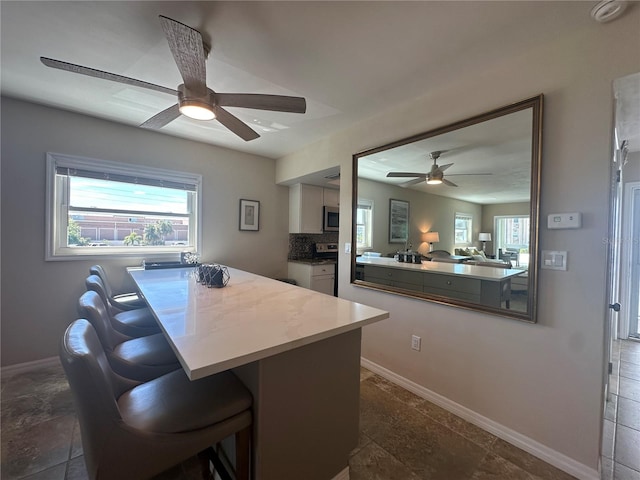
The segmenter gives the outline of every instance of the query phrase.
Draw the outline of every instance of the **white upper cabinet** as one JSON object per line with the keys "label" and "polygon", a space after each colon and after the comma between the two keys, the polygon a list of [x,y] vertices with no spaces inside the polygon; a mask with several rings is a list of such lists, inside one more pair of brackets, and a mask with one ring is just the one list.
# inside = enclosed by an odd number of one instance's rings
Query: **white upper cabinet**
{"label": "white upper cabinet", "polygon": [[322,187],[303,184],[297,184],[290,187],[289,194],[289,233],[323,233],[323,228],[322,221],[324,196]]}
{"label": "white upper cabinet", "polygon": [[328,188],[323,189],[324,206],[339,207],[340,190]]}

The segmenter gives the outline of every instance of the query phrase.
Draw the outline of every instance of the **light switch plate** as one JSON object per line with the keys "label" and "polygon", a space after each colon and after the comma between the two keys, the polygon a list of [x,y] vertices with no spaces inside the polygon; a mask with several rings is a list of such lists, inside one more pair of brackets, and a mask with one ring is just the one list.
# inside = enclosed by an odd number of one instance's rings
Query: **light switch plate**
{"label": "light switch plate", "polygon": [[350,242],[346,242],[345,245],[345,254],[347,254],[351,253],[351,244]]}
{"label": "light switch plate", "polygon": [[567,270],[567,259],[568,251],[551,251],[543,250],[541,257],[541,268],[544,269],[562,270],[565,271]]}

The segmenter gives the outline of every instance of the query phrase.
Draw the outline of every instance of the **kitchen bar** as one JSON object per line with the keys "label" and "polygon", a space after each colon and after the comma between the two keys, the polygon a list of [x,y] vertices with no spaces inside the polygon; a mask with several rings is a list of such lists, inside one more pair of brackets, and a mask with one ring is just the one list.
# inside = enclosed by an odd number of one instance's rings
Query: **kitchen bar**
{"label": "kitchen bar", "polygon": [[348,471],[348,454],[358,443],[360,337],[363,326],[388,318],[388,312],[235,269],[229,267],[230,281],[225,288],[209,288],[196,282],[193,268],[150,270],[130,267],[129,273],[154,314],[190,379],[195,379],[232,369],[254,394],[254,427],[253,466],[255,480],[280,480],[286,478],[312,480],[329,480]]}

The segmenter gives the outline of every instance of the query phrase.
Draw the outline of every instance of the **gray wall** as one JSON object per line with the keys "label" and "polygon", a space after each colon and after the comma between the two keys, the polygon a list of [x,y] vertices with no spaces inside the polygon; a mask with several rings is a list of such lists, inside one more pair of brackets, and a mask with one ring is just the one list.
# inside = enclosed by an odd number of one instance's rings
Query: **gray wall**
{"label": "gray wall", "polygon": [[[640,9],[637,5],[611,24],[592,23],[578,31],[558,35],[509,56],[496,57],[492,62],[468,66],[469,75],[449,79],[447,83],[425,85],[424,95],[278,160],[276,178],[279,183],[330,167],[338,161],[341,167],[341,207],[340,252],[351,239],[351,178],[353,154],[475,115],[541,93],[545,94],[541,186],[541,219],[555,212],[583,212],[583,227],[578,230],[540,230],[540,249],[569,251],[568,271],[541,270],[539,277],[537,325],[383,293],[350,285],[349,256],[342,253],[338,272],[340,296],[390,311],[390,318],[363,329],[363,357],[475,419],[499,429],[504,437],[586,478],[596,478],[599,457],[603,395],[606,254],[602,244],[608,233],[609,164],[612,141],[613,79],[640,71],[639,41]],[[412,351],[410,345],[412,334],[422,336],[422,351]],[[501,40],[507,42],[514,33],[505,31]]]}
{"label": "gray wall", "polygon": [[[202,259],[228,265],[268,276],[285,276],[288,244],[288,188],[275,185],[275,164],[273,160],[59,110],[3,98],[1,132],[2,174],[1,259],[2,303],[1,308],[2,366],[36,360],[56,355],[59,340],[66,326],[76,318],[76,302],[84,287],[89,265],[100,263],[105,266],[112,282],[119,290],[133,288],[123,267],[141,264],[141,258],[80,260],[45,262],[45,153],[54,152],[198,173],[203,175],[203,237]],[[239,198],[261,201],[259,232],[240,232],[238,228]]]}

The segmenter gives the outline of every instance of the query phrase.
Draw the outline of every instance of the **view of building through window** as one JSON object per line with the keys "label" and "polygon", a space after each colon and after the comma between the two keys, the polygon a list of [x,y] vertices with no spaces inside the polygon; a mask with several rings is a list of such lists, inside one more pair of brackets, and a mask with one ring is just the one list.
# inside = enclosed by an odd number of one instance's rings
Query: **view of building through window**
{"label": "view of building through window", "polygon": [[104,246],[189,245],[189,196],[191,192],[163,187],[135,184],[117,181],[69,176],[70,205],[68,211],[68,246]]}

